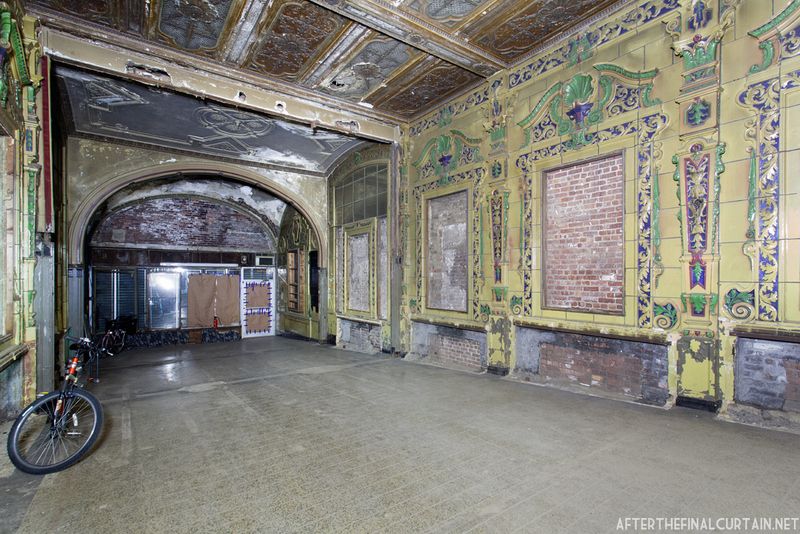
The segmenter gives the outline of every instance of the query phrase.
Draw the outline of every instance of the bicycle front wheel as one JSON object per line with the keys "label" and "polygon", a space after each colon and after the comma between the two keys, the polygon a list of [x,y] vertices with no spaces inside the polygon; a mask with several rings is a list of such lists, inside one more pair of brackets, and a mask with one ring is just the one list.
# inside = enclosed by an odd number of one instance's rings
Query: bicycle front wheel
{"label": "bicycle front wheel", "polygon": [[[15,421],[9,433],[7,447],[9,457],[14,465],[22,471],[33,474],[45,474],[60,471],[76,463],[91,447],[99,436],[102,427],[103,413],[101,404],[93,395],[82,389],[74,388],[66,393],[54,392],[39,398],[28,406]],[[62,406],[57,414],[59,399],[63,399]]]}

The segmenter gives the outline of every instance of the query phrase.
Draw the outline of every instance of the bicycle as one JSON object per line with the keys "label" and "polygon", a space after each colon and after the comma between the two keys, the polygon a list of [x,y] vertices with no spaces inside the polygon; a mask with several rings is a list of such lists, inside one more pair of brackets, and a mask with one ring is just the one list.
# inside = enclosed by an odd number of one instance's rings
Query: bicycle
{"label": "bicycle", "polygon": [[77,383],[81,360],[84,365],[91,365],[99,356],[100,350],[89,338],[81,338],[69,347],[75,351],[67,368],[61,389],[39,397],[25,408],[12,425],[8,438],[7,449],[10,460],[21,471],[32,474],[46,474],[63,470],[79,461],[91,448],[99,436],[103,425],[103,409],[98,399]]}
{"label": "bicycle", "polygon": [[112,321],[108,329],[99,340],[98,344],[100,348],[104,350],[104,355],[112,356],[121,353],[125,347],[125,339],[126,333],[124,329],[120,328],[116,325],[116,321]]}

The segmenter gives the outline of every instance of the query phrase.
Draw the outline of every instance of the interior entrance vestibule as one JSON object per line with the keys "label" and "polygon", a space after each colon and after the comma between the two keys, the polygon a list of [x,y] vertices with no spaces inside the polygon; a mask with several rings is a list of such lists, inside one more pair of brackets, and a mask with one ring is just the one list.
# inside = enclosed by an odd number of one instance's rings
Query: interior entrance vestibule
{"label": "interior entrance vestibule", "polygon": [[98,334],[114,324],[125,328],[131,346],[220,341],[282,333],[323,341],[336,336],[336,313],[330,306],[328,265],[333,251],[329,243],[329,196],[336,198],[328,184],[348,179],[348,196],[370,190],[369,207],[347,223],[381,214],[384,236],[389,199],[388,177],[390,152],[387,145],[277,119],[179,93],[60,65],[53,67],[62,113],[56,118],[60,159],[67,176],[59,195],[58,214],[62,222],[59,265],[65,282],[56,302],[69,332]]}

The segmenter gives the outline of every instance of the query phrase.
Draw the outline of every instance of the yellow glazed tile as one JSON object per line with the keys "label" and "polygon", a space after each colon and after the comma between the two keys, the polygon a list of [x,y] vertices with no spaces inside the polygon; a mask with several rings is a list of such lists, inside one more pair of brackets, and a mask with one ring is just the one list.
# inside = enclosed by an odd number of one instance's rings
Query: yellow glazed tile
{"label": "yellow glazed tile", "polygon": [[762,63],[763,55],[759,47],[757,40],[749,36],[727,43],[723,44],[722,64],[721,68],[723,84],[748,76],[751,65],[759,65]]}
{"label": "yellow glazed tile", "polygon": [[664,271],[658,278],[657,283],[654,289],[654,296],[661,298],[674,298],[679,297],[682,289],[683,273],[685,269],[678,267],[668,267],[664,269]]}
{"label": "yellow glazed tile", "polygon": [[725,171],[720,176],[721,183],[720,190],[720,201],[723,203],[748,199],[749,186],[750,160],[741,160],[726,165]]}
{"label": "yellow glazed tile", "polygon": [[671,67],[675,63],[676,57],[671,47],[672,41],[670,37],[664,34],[662,29],[655,26],[651,28],[655,30],[660,30],[660,36],[654,36],[654,39],[646,43],[644,49],[644,56],[646,69],[657,68],[661,70]]}
{"label": "yellow glazed tile", "polygon": [[[682,84],[683,65],[681,60],[668,67],[662,68],[654,81],[654,86],[652,96],[660,99],[664,102],[674,101],[680,94],[679,90]],[[672,52],[668,47],[670,55]]]}
{"label": "yellow glazed tile", "polygon": [[678,220],[679,209],[677,208],[665,209],[660,212],[660,229],[662,238],[681,238],[681,226]]}
{"label": "yellow glazed tile", "polygon": [[637,268],[625,268],[625,278],[624,282],[625,286],[625,295],[635,295],[637,291],[637,287],[636,283],[637,277]]}
{"label": "yellow glazed tile", "polygon": [[540,316],[547,319],[566,320],[566,314],[564,311],[560,311],[547,309],[541,309]]}
{"label": "yellow glazed tile", "polygon": [[721,203],[720,208],[719,223],[720,229],[720,243],[736,242],[740,243],[744,241],[749,226],[748,215],[748,202],[744,200],[741,201]]}
{"label": "yellow glazed tile", "polygon": [[791,239],[783,242],[782,254],[784,259],[784,269],[782,272],[783,276],[781,277],[787,282],[800,282],[800,239]]}
{"label": "yellow glazed tile", "polygon": [[800,194],[791,194],[784,197],[784,211],[781,236],[786,239],[795,239],[800,238]]}
{"label": "yellow glazed tile", "polygon": [[678,186],[674,180],[672,173],[661,173],[659,176],[660,200],[660,204],[662,211],[666,209],[675,208],[678,206],[678,199],[676,193],[678,189]]}
{"label": "yellow glazed tile", "polygon": [[738,97],[742,92],[746,91],[749,85],[753,83],[753,80],[742,78],[724,84],[721,89],[720,123],[725,124],[739,120],[748,119],[755,116],[755,111],[750,107],[739,103]]}
{"label": "yellow glazed tile", "polygon": [[745,119],[722,124],[720,127],[720,134],[721,138],[726,144],[726,150],[724,156],[724,162],[732,162],[745,159],[749,160],[750,154],[749,149],[754,146],[753,141],[746,139],[744,135],[747,127]]}
{"label": "yellow glazed tile", "polygon": [[784,306],[784,315],[787,321],[796,322],[800,322],[800,283],[785,283],[782,291]]}
{"label": "yellow glazed tile", "polygon": [[783,190],[787,194],[791,194],[800,193],[800,150],[792,150],[784,153],[783,168],[788,171],[781,185]]}
{"label": "yellow glazed tile", "polygon": [[751,261],[742,251],[742,245],[739,243],[723,243],[720,247],[720,281],[724,283],[748,283],[754,280],[755,276],[751,268]]}
{"label": "yellow glazed tile", "polygon": [[781,148],[788,151],[800,148],[800,105],[795,105],[784,110],[784,115],[786,118],[784,122],[784,134],[781,140]]}
{"label": "yellow glazed tile", "polygon": [[663,239],[661,245],[661,250],[662,258],[678,258],[681,256],[682,246],[680,238],[670,238],[668,239]]}
{"label": "yellow glazed tile", "polygon": [[[741,3],[736,14],[736,19],[735,34],[737,39],[746,38],[749,31],[770,21],[773,16],[773,2],[761,0],[748,0]],[[782,10],[782,7],[777,8]]]}

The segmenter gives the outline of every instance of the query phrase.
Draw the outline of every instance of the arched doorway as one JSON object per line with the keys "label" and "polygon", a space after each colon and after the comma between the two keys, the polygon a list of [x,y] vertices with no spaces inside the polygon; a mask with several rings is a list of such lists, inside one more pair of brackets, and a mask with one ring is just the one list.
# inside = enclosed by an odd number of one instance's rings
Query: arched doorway
{"label": "arched doorway", "polygon": [[[72,283],[68,295],[71,326],[96,333],[105,329],[113,319],[125,323],[135,346],[151,346],[174,343],[232,340],[251,334],[284,331],[316,339],[324,336],[324,312],[319,306],[327,300],[317,283],[326,244],[313,221],[303,214],[309,207],[271,192],[261,176],[244,181],[241,170],[212,173],[208,168],[200,172],[184,168],[179,171],[161,168],[115,179],[87,195],[73,217],[68,245],[70,256],[83,262],[70,264]],[[289,258],[293,269],[286,269]]]}

